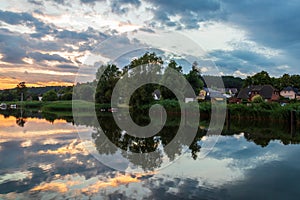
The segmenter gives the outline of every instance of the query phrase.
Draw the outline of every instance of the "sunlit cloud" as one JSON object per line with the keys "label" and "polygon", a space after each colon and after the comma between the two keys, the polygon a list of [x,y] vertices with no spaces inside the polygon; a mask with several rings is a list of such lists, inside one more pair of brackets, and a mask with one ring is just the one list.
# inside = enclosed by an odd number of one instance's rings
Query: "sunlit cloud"
{"label": "sunlit cloud", "polygon": [[22,181],[22,180],[27,178],[30,179],[32,178],[32,172],[28,171],[17,171],[13,173],[9,173],[2,175],[0,175],[0,184],[1,184],[11,181]]}
{"label": "sunlit cloud", "polygon": [[69,144],[65,146],[59,148],[55,150],[42,150],[38,152],[38,154],[63,155],[68,154],[72,155],[77,154],[87,155],[90,153],[84,148],[84,144],[78,139],[75,139]]}
{"label": "sunlit cloud", "polygon": [[19,145],[22,147],[23,147],[23,148],[32,146],[32,141],[31,140],[27,140],[23,142]]}
{"label": "sunlit cloud", "polygon": [[[25,146],[30,144],[31,142],[30,140],[34,138],[43,138],[44,136],[48,136],[75,134],[76,130],[72,125],[65,122],[65,120],[55,120],[52,124],[44,119],[30,118],[25,119],[26,122],[23,128],[16,125],[16,118],[11,116],[5,119],[3,115],[0,115],[0,138],[4,140],[7,139],[13,140],[16,139],[28,139],[24,144]],[[83,127],[78,127],[78,130],[87,131],[91,129]]]}
{"label": "sunlit cloud", "polygon": [[156,174],[154,173],[137,174],[133,175],[129,174],[122,174],[118,173],[111,177],[106,178],[102,176],[100,181],[100,177],[94,177],[89,179],[85,179],[84,177],[77,175],[67,175],[61,179],[55,180],[49,183],[45,182],[31,189],[31,192],[40,191],[44,192],[49,191],[56,192],[64,194],[69,192],[72,193],[90,195],[97,194],[102,189],[119,187],[122,185],[127,185],[133,183],[140,183],[142,178],[145,176]]}

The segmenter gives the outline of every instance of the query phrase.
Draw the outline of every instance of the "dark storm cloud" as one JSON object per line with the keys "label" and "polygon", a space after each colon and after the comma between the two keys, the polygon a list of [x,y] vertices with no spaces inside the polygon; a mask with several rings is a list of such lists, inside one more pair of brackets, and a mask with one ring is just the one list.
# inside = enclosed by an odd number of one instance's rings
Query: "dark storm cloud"
{"label": "dark storm cloud", "polygon": [[[300,53],[300,11],[300,4],[298,0],[285,1],[281,0],[277,1],[269,0],[262,1],[258,0],[248,1],[222,0],[189,0],[185,1],[167,0],[148,1],[156,7],[153,10],[154,16],[153,21],[148,24],[154,27],[160,26],[173,27],[178,30],[185,29],[199,29],[199,22],[204,21],[219,21],[228,23],[245,30],[247,39],[254,41],[259,44],[267,47],[281,50],[285,52],[285,64],[295,65],[295,61],[292,63],[290,58],[297,57]],[[256,65],[265,65],[270,66],[270,61],[261,57],[254,59],[242,57],[251,55],[237,55],[238,52],[233,52],[232,60],[218,61],[223,65],[227,63],[230,65],[236,63],[236,59],[240,59],[248,61]],[[180,18],[175,20],[171,17],[176,16]]]}
{"label": "dark storm cloud", "polygon": [[57,65],[56,67],[61,69],[74,70],[78,70],[78,67],[73,65]]}
{"label": "dark storm cloud", "polygon": [[94,4],[96,2],[106,1],[104,0],[80,0],[81,3],[92,4]]}
{"label": "dark storm cloud", "polygon": [[[107,34],[102,33],[90,27],[85,30],[80,32],[69,30],[62,30],[58,31],[56,27],[52,24],[45,24],[34,17],[30,14],[26,13],[17,13],[0,10],[0,21],[13,25],[22,25],[34,28],[36,32],[31,34],[14,32],[4,28],[0,29],[0,52],[3,57],[1,60],[9,63],[24,64],[23,59],[26,57],[32,57],[35,61],[40,62],[44,60],[70,63],[70,61],[56,54],[39,53],[39,51],[74,51],[73,47],[66,44],[76,44],[83,41],[85,42],[79,46],[80,51],[83,51],[94,48],[90,41],[96,41],[100,42],[104,40],[108,37]],[[45,36],[52,36],[55,41],[46,41],[39,39]]]}
{"label": "dark storm cloud", "polygon": [[199,22],[210,19],[215,18],[216,14],[218,16],[222,14],[222,12],[220,9],[220,2],[216,0],[188,0],[184,1],[170,0],[155,0],[153,1],[149,1],[149,3],[153,3],[158,8],[153,11],[155,15],[154,20],[158,20],[160,22],[164,25],[174,27],[176,24],[177,28],[181,28],[181,25],[175,22],[170,20],[170,16],[180,16],[180,23],[184,26],[183,28],[188,29],[195,29],[199,28]]}
{"label": "dark storm cloud", "polygon": [[57,31],[55,32],[55,36],[60,39],[61,39],[70,40],[68,39],[74,40],[87,41],[90,39],[104,40],[105,39],[108,37],[107,35],[100,32],[90,27],[85,31],[79,32],[67,30]]}
{"label": "dark storm cloud", "polygon": [[228,20],[237,24],[249,31],[249,37],[252,39],[271,47],[278,48],[286,48],[290,46],[300,42],[300,37],[299,39],[300,31],[300,11],[300,5],[299,1],[292,0],[287,2],[282,0],[276,1],[269,0],[261,1],[257,0],[249,1],[242,1],[224,0],[224,7],[228,12]]}
{"label": "dark storm cloud", "polygon": [[149,28],[141,28],[138,30],[145,32],[151,33],[155,33],[155,31]]}
{"label": "dark storm cloud", "polygon": [[43,2],[42,1],[32,0],[28,0],[28,2],[36,5],[41,6],[43,5]]}
{"label": "dark storm cloud", "polygon": [[258,71],[260,67],[272,67],[276,66],[274,62],[269,58],[265,56],[255,52],[246,50],[236,50],[228,51],[220,50],[216,50],[212,52],[211,51],[210,56],[212,56],[215,61],[215,63],[218,67],[222,68],[226,68],[226,69],[228,73],[232,73],[237,70],[241,70],[245,72]]}
{"label": "dark storm cloud", "polygon": [[37,52],[31,52],[33,53],[29,53],[28,56],[39,62],[42,61],[46,60],[51,61],[67,62],[69,63],[72,62],[62,57],[57,54],[49,55],[51,54],[44,54]]}
{"label": "dark storm cloud", "polygon": [[22,47],[26,47],[28,44],[28,42],[23,38],[19,36],[21,35],[15,34],[5,29],[0,29],[0,52],[3,56],[2,60],[6,62],[13,63],[25,63],[21,60],[26,56],[26,50]]}
{"label": "dark storm cloud", "polygon": [[45,34],[50,32],[51,28],[50,26],[42,22],[31,15],[32,14],[26,13],[19,13],[7,11],[4,11],[0,10],[0,21],[13,25],[26,25],[24,26],[35,28],[36,31],[40,33],[44,33]]}

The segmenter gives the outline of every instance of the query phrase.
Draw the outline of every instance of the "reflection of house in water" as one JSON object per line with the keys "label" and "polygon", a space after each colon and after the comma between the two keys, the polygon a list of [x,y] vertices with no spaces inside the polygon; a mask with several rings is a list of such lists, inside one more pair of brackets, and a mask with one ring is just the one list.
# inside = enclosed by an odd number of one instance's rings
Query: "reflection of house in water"
{"label": "reflection of house in water", "polygon": [[0,109],[4,110],[7,109],[7,104],[3,103],[0,104]]}
{"label": "reflection of house in water", "polygon": [[252,98],[255,96],[259,95],[266,101],[275,101],[279,100],[279,91],[276,89],[271,85],[255,85],[245,88],[241,89],[237,97],[240,100],[238,101],[245,100],[252,101]]}

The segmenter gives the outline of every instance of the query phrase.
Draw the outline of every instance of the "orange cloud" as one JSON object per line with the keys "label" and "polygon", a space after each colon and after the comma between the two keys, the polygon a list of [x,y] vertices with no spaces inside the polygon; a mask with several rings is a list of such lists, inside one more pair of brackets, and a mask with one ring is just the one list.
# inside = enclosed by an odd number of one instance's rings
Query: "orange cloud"
{"label": "orange cloud", "polygon": [[[71,86],[74,84],[69,82],[50,81],[44,81],[46,82],[38,82],[34,83],[26,82],[26,86],[29,87],[36,87],[53,86]],[[16,87],[19,82],[21,82],[21,80],[12,78],[1,78],[0,76],[0,89],[11,89]]]}
{"label": "orange cloud", "polygon": [[[17,79],[11,78],[1,78],[0,76],[0,89],[8,89],[15,88],[19,82],[20,82],[22,81]],[[27,84],[26,83],[27,87],[32,87],[36,85],[37,84],[29,84],[31,83]]]}
{"label": "orange cloud", "polygon": [[32,192],[37,191],[56,191],[60,193],[64,193],[68,191],[68,188],[66,183],[56,182],[52,182],[50,183],[46,183],[39,186],[37,186],[31,190]]}
{"label": "orange cloud", "polygon": [[133,176],[130,174],[123,174],[117,173],[115,177],[111,178],[109,178],[106,180],[99,180],[99,177],[94,177],[90,179],[86,180],[84,177],[80,176],[73,176],[69,175],[65,176],[63,180],[56,180],[52,182],[48,183],[42,183],[42,184],[31,189],[32,192],[37,191],[55,191],[60,193],[73,192],[80,194],[85,193],[90,195],[93,194],[98,193],[100,189],[111,187],[118,187],[121,185],[126,185],[132,183],[137,183],[141,182],[141,178],[148,175],[152,175],[156,173],[153,172],[151,173],[142,173],[136,174]]}
{"label": "orange cloud", "polygon": [[[3,139],[10,139],[8,140],[17,139],[23,139],[40,138],[51,135],[55,136],[56,135],[68,134],[72,134],[76,133],[76,129],[71,125],[69,124],[64,120],[55,120],[53,124],[49,122],[44,119],[30,118],[26,118],[26,122],[24,127],[20,127],[16,125],[16,118],[11,116],[11,117],[6,118],[5,119],[3,115],[0,115],[0,138]],[[82,128],[82,130],[86,131],[90,129],[86,128]]]}
{"label": "orange cloud", "polygon": [[75,139],[68,145],[62,147],[55,150],[50,150],[44,151],[42,150],[37,153],[40,154],[51,154],[56,155],[71,154],[69,155],[79,154],[88,155],[89,153],[84,147],[82,142],[78,139]]}

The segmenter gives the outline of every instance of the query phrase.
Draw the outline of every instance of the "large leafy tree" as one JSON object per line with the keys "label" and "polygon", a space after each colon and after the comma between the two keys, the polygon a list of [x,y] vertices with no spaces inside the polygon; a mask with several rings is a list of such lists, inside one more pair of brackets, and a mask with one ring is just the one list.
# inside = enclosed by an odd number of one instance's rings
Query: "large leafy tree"
{"label": "large leafy tree", "polygon": [[[126,84],[130,82],[132,84],[134,84],[134,82],[138,83],[140,79],[150,83],[153,79],[153,74],[161,74],[163,61],[161,57],[158,56],[154,53],[150,53],[148,52],[139,58],[132,60],[129,65],[124,68],[123,75],[124,80],[128,80],[129,81],[124,81],[124,87],[127,88]],[[152,93],[160,87],[156,84],[147,84],[140,87],[133,93],[133,94],[130,99],[130,103],[133,107],[137,107],[144,104],[147,104],[153,101],[153,98]],[[131,80],[135,80],[136,81],[131,81]]]}
{"label": "large leafy tree", "polygon": [[96,89],[95,98],[97,103],[110,103],[113,90],[116,84],[120,78],[121,74],[121,72],[117,66],[113,64],[109,64],[105,66],[102,65],[98,70],[96,75],[96,79],[98,82],[97,88]]}
{"label": "large leafy tree", "polygon": [[27,88],[25,82],[21,82],[17,85],[16,90],[17,88],[17,93],[20,97],[21,100],[25,99],[23,98],[26,97]]}
{"label": "large leafy tree", "polygon": [[195,95],[198,95],[200,91],[203,87],[204,85],[201,79],[201,73],[194,65],[188,74],[186,74],[186,78],[189,83],[193,89],[195,93]]}
{"label": "large leafy tree", "polygon": [[58,98],[57,93],[53,90],[49,90],[49,91],[43,94],[43,99],[41,100],[46,101],[54,101],[58,100]]}
{"label": "large leafy tree", "polygon": [[249,76],[245,79],[244,83],[244,87],[246,87],[252,85],[259,85],[272,84],[272,80],[268,73],[269,72],[264,71],[260,71],[262,72],[257,73],[251,77]]}
{"label": "large leafy tree", "polygon": [[162,86],[160,86],[161,96],[162,94],[163,99],[176,99],[176,97],[174,93],[169,89],[167,87],[163,86],[165,84],[170,84],[179,91],[183,91],[185,87],[185,86],[180,80],[174,79],[175,73],[179,73],[179,74],[183,75],[182,67],[177,64],[176,61],[172,60],[171,60],[165,70],[163,76],[162,81]]}

